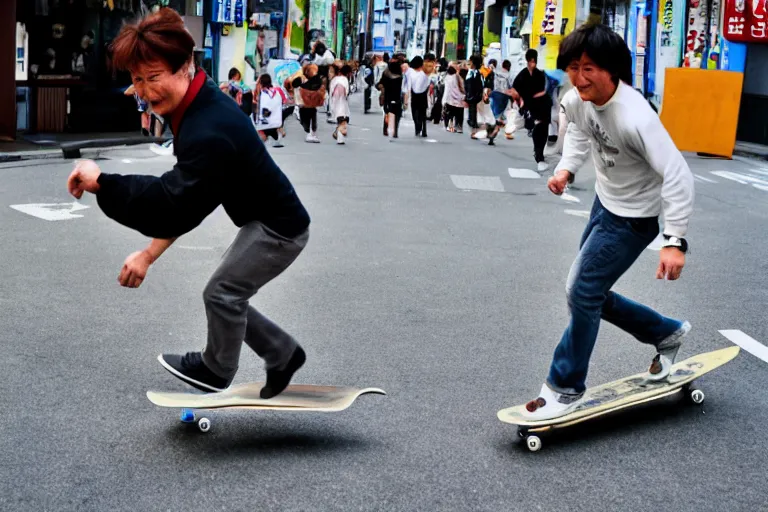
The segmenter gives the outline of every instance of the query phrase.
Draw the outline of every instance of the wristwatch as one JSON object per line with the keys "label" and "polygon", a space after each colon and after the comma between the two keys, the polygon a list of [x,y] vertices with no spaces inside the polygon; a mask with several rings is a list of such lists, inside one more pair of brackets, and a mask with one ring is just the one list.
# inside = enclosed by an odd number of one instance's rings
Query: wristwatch
{"label": "wristwatch", "polygon": [[688,249],[688,244],[685,239],[667,235],[663,235],[665,240],[662,247],[675,247],[679,249],[682,253],[687,253]]}

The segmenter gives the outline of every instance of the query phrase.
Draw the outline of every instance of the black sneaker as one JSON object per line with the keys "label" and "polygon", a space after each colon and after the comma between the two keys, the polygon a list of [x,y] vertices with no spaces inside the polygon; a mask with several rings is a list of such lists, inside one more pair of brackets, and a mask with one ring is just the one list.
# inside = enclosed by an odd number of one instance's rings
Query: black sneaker
{"label": "black sneaker", "polygon": [[207,392],[217,392],[224,391],[229,385],[230,381],[222,378],[210,371],[204,363],[200,352],[189,352],[185,355],[162,354],[158,356],[158,360],[163,367],[176,377],[188,384],[200,390]]}
{"label": "black sneaker", "polygon": [[303,349],[298,345],[285,368],[281,370],[268,370],[266,383],[260,392],[260,397],[264,399],[272,398],[283,392],[289,384],[293,375],[306,362],[306,355]]}

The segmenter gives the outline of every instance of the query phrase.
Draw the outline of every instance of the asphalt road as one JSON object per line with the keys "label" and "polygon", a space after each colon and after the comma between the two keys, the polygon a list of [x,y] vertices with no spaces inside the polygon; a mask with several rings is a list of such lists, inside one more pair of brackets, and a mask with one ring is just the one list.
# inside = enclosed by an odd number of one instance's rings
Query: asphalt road
{"label": "asphalt road", "polygon": [[[185,390],[154,359],[161,352],[201,349],[207,333],[201,291],[237,230],[220,208],[160,258],[139,290],[122,289],[116,280],[125,257],[146,245],[146,238],[107,219],[90,195],[70,220],[46,221],[9,206],[42,203],[72,203],[64,183],[73,163],[61,160],[23,162],[0,167],[0,270],[2,419],[0,487],[0,510],[399,510],[768,511],[765,472],[768,444],[768,363],[747,352],[699,381],[708,398],[700,408],[676,397],[602,421],[589,422],[546,439],[542,451],[530,454],[518,441],[514,427],[498,422],[496,411],[535,398],[568,317],[563,288],[594,193],[594,171],[585,167],[570,192],[577,202],[549,195],[543,178],[511,178],[508,169],[534,169],[530,139],[525,134],[492,148],[430,125],[430,140],[415,140],[407,122],[397,143],[382,138],[379,116],[355,114],[347,146],[333,145],[330,125],[321,123],[319,145],[305,144],[299,125],[291,120],[286,148],[270,150],[293,182],[313,219],[308,247],[288,271],[261,291],[252,303],[299,338],[309,356],[295,383],[383,387],[388,396],[364,396],[342,413],[212,412],[213,428],[207,435],[179,422],[177,410],[156,408],[145,397],[146,390]],[[694,328],[680,352],[681,358],[731,345],[719,330],[737,330],[766,343],[768,165],[746,161],[707,160],[687,155],[697,179],[696,206],[688,237],[692,248],[680,282],[655,281],[658,252],[648,249],[614,289],[669,315],[690,320]],[[645,370],[654,352],[611,326],[602,325],[587,384],[596,385]],[[106,172],[160,174],[174,162],[136,147],[103,153],[99,163]],[[235,383],[262,380],[265,374],[257,357],[245,348]]]}

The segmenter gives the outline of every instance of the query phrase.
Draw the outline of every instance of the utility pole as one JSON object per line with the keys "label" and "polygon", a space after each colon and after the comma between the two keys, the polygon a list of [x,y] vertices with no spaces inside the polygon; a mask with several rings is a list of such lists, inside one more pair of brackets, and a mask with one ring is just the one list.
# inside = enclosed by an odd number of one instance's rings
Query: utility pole
{"label": "utility pole", "polygon": [[444,32],[445,10],[445,4],[446,0],[440,0],[438,29],[436,51],[436,56],[439,58],[444,57]]}
{"label": "utility pole", "polygon": [[474,34],[475,18],[474,14],[475,0],[469,0],[469,25],[468,29],[467,50],[467,58],[470,58],[474,53],[473,49],[474,47]]}

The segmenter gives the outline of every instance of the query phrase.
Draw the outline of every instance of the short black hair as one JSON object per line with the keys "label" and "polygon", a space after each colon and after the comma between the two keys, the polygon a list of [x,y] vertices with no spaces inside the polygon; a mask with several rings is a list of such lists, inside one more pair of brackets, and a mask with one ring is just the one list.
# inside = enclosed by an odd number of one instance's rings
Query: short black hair
{"label": "short black hair", "polygon": [[390,58],[390,56],[388,52],[385,52],[382,57],[384,62],[387,63],[389,62]]}
{"label": "short black hair", "polygon": [[264,88],[272,88],[272,80],[270,75],[266,73],[262,74],[259,78],[259,84]]}
{"label": "short black hair", "polygon": [[502,67],[503,69],[508,71],[511,70],[511,64],[510,60],[506,59],[502,62]]}
{"label": "short black hair", "polygon": [[431,62],[436,61],[436,57],[435,54],[431,53],[427,53],[422,60]]}
{"label": "short black hair", "polygon": [[352,68],[350,65],[346,64],[342,66],[340,70],[340,74],[346,77],[349,77],[352,72]]}
{"label": "short black hair", "polygon": [[424,61],[421,56],[415,56],[411,61],[409,65],[410,65],[411,68],[418,69],[423,67]]}
{"label": "short black hair", "polygon": [[489,66],[493,65],[494,67],[498,65],[498,63],[496,59],[490,59],[488,63]]}
{"label": "short black hair", "polygon": [[326,53],[327,49],[326,45],[321,41],[317,41],[314,48],[314,53],[319,55],[323,55]]}
{"label": "short black hair", "polygon": [[483,63],[482,57],[479,55],[473,55],[469,58],[471,63],[474,68],[479,70],[482,67]]}
{"label": "short black hair", "polygon": [[239,76],[238,75],[242,76],[238,68],[234,67],[232,68],[231,68],[228,74],[228,80],[233,80],[235,76]]}
{"label": "short black hair", "polygon": [[585,54],[598,66],[611,74],[616,84],[620,80],[628,84],[632,84],[632,59],[630,51],[623,39],[611,29],[603,25],[594,24],[592,25],[583,25],[572,32],[561,41],[557,63],[557,68],[565,71],[572,62],[579,60]]}
{"label": "short black hair", "polygon": [[527,50],[525,55],[526,63],[531,61],[532,60],[536,62],[538,61],[538,54],[537,50],[533,49],[528,49],[530,50]]}

